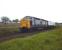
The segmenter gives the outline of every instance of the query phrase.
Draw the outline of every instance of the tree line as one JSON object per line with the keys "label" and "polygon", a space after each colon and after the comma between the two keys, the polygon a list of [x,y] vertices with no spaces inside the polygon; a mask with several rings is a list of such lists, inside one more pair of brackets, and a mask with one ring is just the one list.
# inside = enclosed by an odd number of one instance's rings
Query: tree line
{"label": "tree line", "polygon": [[8,23],[15,22],[13,23],[18,23],[20,21],[18,19],[10,20],[11,19],[6,16],[2,16],[1,19],[2,23],[7,24]]}

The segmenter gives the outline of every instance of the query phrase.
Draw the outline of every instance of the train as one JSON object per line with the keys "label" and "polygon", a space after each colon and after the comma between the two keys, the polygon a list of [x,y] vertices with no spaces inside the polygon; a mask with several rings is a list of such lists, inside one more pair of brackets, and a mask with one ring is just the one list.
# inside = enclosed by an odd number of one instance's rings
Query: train
{"label": "train", "polygon": [[42,19],[31,16],[25,16],[24,18],[20,20],[20,27],[19,28],[21,32],[25,32],[36,31],[34,30],[38,31],[36,30],[42,30],[54,27],[56,25],[54,24],[48,24],[52,22]]}

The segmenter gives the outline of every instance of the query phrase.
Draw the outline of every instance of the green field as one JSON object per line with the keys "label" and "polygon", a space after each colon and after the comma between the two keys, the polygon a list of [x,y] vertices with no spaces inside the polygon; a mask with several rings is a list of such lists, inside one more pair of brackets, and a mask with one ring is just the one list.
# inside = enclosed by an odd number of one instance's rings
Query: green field
{"label": "green field", "polygon": [[4,42],[0,43],[0,50],[62,50],[62,28],[59,28],[45,32],[39,33],[35,35],[26,37],[24,38],[18,38],[10,40],[8,40]]}
{"label": "green field", "polygon": [[2,24],[4,23],[0,24],[0,36],[4,35],[8,35],[14,32],[18,32],[19,23],[18,25],[18,23],[8,24]]}

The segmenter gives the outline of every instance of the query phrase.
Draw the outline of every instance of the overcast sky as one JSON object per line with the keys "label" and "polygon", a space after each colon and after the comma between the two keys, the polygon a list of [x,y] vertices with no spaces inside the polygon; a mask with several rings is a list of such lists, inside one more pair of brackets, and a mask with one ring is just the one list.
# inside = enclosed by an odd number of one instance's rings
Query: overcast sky
{"label": "overcast sky", "polygon": [[16,18],[20,19],[27,15],[36,17],[44,19],[55,22],[62,22],[62,0],[0,0],[0,17],[3,16],[7,16],[11,19],[16,19]]}

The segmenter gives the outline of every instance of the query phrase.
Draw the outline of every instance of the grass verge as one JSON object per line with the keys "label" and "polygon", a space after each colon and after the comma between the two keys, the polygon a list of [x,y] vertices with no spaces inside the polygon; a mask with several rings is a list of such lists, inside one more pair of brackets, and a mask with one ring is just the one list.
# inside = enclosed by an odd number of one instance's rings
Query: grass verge
{"label": "grass verge", "polygon": [[62,50],[62,28],[59,28],[54,30],[41,33],[31,36],[24,38],[18,38],[7,41],[6,41],[2,43],[0,43],[0,50]]}

